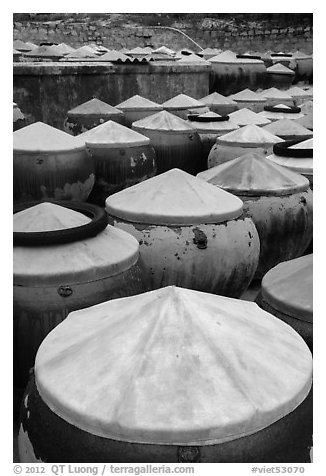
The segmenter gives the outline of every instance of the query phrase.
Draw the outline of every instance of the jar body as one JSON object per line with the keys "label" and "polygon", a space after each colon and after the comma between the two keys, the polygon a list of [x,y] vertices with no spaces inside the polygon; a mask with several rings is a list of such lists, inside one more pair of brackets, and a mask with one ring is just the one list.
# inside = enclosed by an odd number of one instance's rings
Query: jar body
{"label": "jar body", "polygon": [[281,262],[296,258],[302,255],[310,242],[313,234],[313,202],[312,193],[309,188],[308,190],[290,195],[282,196],[267,196],[247,197],[238,195],[244,203],[244,211],[245,215],[251,218],[255,224],[260,240],[260,250],[259,263],[255,274],[255,278],[260,279],[272,268]]}
{"label": "jar body", "polygon": [[152,444],[131,443],[104,438],[93,435],[70,424],[56,415],[44,402],[38,392],[33,376],[26,390],[21,409],[20,427],[18,440],[20,461],[24,463],[46,462],[51,463],[164,463],[285,463],[299,463],[310,462],[309,453],[312,442],[312,391],[300,405],[292,412],[264,429],[253,434],[224,443],[209,445],[197,445],[181,446],[177,444],[166,445]]}
{"label": "jar body", "polygon": [[137,263],[124,272],[102,279],[85,283],[73,284],[65,282],[56,285],[42,286],[42,279],[38,286],[30,286],[14,285],[13,292],[13,327],[14,377],[14,383],[18,388],[26,385],[30,369],[34,364],[35,356],[39,346],[48,333],[61,322],[65,319],[70,312],[81,309],[112,299],[129,296],[144,292],[140,263]]}
{"label": "jar body", "polygon": [[215,166],[234,159],[248,153],[253,152],[261,152],[267,155],[272,152],[273,144],[261,144],[256,147],[246,147],[238,145],[229,145],[216,143],[213,146],[209,154],[207,164],[209,169]]}
{"label": "jar body", "polygon": [[210,84],[210,92],[216,91],[224,95],[234,94],[244,89],[248,88],[252,90],[256,90],[264,86],[266,74],[266,68],[264,63],[247,64],[245,63],[222,63],[212,62],[212,72]]}
{"label": "jar body", "polygon": [[206,224],[187,226],[146,225],[128,222],[116,217],[109,216],[110,223],[134,236],[140,244],[140,253],[144,269],[143,274],[147,290],[152,290],[171,285],[232,297],[240,297],[248,287],[255,273],[258,264],[259,254],[259,239],[257,231],[251,219],[242,217],[219,224]]}
{"label": "jar body", "polygon": [[27,153],[14,151],[13,158],[13,187],[14,203],[21,203],[29,201],[38,201],[50,199],[61,200],[69,200],[86,201],[93,187],[95,180],[93,160],[87,155],[86,149],[56,153]]}
{"label": "jar body", "polygon": [[150,144],[137,146],[127,147],[122,145],[121,148],[97,148],[87,144],[87,149],[94,162],[95,172],[96,178],[93,190],[89,197],[89,201],[98,205],[103,206],[107,197],[115,193],[138,183],[152,177],[156,174],[156,156],[154,148]]}
{"label": "jar body", "polygon": [[266,80],[267,81],[266,88],[274,87],[278,89],[289,89],[292,84],[294,80],[295,76],[296,75],[288,74],[280,74],[272,72],[267,71]]}

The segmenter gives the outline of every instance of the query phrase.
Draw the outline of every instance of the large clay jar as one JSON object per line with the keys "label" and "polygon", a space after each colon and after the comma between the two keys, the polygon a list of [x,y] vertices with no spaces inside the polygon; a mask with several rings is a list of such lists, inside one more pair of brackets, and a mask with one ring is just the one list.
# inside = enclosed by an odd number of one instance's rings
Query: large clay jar
{"label": "large clay jar", "polygon": [[13,131],[15,131],[22,128],[22,127],[26,126],[26,120],[24,115],[16,103],[13,103]]}
{"label": "large clay jar", "polygon": [[157,174],[167,171],[173,168],[178,168],[192,174],[196,174],[206,168],[206,163],[202,143],[198,133],[194,127],[188,122],[166,111],[161,111],[140,121],[134,122],[132,128],[150,139],[156,153],[157,170]]}
{"label": "large clay jar", "polygon": [[260,250],[259,263],[255,274],[255,278],[261,279],[266,272],[279,263],[302,255],[311,241],[313,232],[313,202],[312,193],[309,187],[309,181],[304,177],[269,161],[263,154],[251,152],[238,158],[200,173],[198,177],[239,197],[243,202],[244,214],[252,219],[257,229],[260,241]]}
{"label": "large clay jar", "polygon": [[210,82],[210,91],[216,91],[222,94],[227,95],[235,93],[244,88],[251,88],[255,90],[263,85],[266,74],[266,68],[262,60],[246,55],[237,55],[229,50],[224,52],[209,59],[209,60],[212,65],[212,78]]}
{"label": "large clay jar", "polygon": [[19,436],[19,456],[22,463],[254,463],[288,463],[309,462],[312,427],[312,355],[303,339],[289,326],[252,303],[171,286],[136,296],[115,300],[72,313],[44,339],[37,354],[35,368],[22,403]]}
{"label": "large clay jar", "polygon": [[312,138],[313,134],[310,130],[304,127],[299,124],[294,120],[284,119],[280,119],[273,122],[266,126],[265,125],[263,129],[281,138],[286,141],[289,140],[295,140],[302,141],[307,139]]}
{"label": "large clay jar", "polygon": [[180,94],[167,101],[162,104],[163,109],[181,118],[187,120],[188,114],[195,113],[199,114],[204,113],[209,111],[209,108],[203,103],[184,94]]}
{"label": "large clay jar", "polygon": [[34,200],[45,200],[49,199],[86,201],[93,187],[95,179],[93,162],[86,152],[85,145],[80,143],[77,139],[66,133],[41,122],[37,122],[14,132],[13,137],[13,188],[14,202],[24,202]]}
{"label": "large clay jar", "polygon": [[17,212],[14,216],[14,250],[13,255],[14,313],[14,377],[16,385],[25,386],[29,370],[33,365],[36,352],[44,337],[72,311],[93,305],[103,301],[139,293],[144,290],[141,278],[141,270],[137,263],[139,255],[139,244],[133,237],[122,231],[107,224],[107,217],[103,210],[93,205],[73,202],[61,202],[64,206],[45,202]]}
{"label": "large clay jar", "polygon": [[296,79],[299,80],[308,80],[312,83],[313,73],[313,57],[312,55],[308,55],[302,52],[298,51],[297,51],[292,55],[295,59],[297,67],[296,68]]}
{"label": "large clay jar", "polygon": [[238,110],[238,106],[236,102],[231,99],[224,96],[216,92],[214,92],[200,99],[200,102],[204,103],[211,111],[223,116],[227,115],[237,110]]}
{"label": "large clay jar", "polygon": [[296,141],[286,141],[281,145],[273,148],[273,154],[269,155],[267,158],[273,162],[305,176],[309,180],[311,188],[313,187],[313,139],[309,139],[301,142]]}
{"label": "large clay jar", "polygon": [[254,152],[258,149],[266,154],[271,152],[274,144],[284,141],[282,139],[264,130],[260,127],[255,125],[247,125],[233,132],[221,136],[216,139],[216,143],[212,148],[208,158],[208,168],[210,168],[246,154],[248,152]]}
{"label": "large clay jar", "polygon": [[118,123],[124,124],[124,116],[123,112],[96,98],[94,98],[68,111],[64,124],[65,131],[73,135],[78,135],[97,126],[109,120],[112,120]]}
{"label": "large clay jar", "polygon": [[249,89],[246,89],[230,96],[230,98],[237,103],[239,109],[243,108],[247,108],[257,113],[262,111],[267,102],[265,98],[264,98],[259,94],[254,92]]}
{"label": "large clay jar", "polygon": [[286,92],[280,90],[274,87],[267,89],[264,90],[260,93],[261,97],[265,98],[266,100],[265,106],[272,106],[280,104],[284,104],[290,106],[291,106],[295,105],[293,97],[290,95],[288,91]]}
{"label": "large clay jar", "polygon": [[285,89],[290,87],[294,80],[295,72],[291,69],[287,67],[280,63],[276,63],[269,67],[266,71],[267,75],[266,76],[266,87],[272,87],[274,86],[278,88]]}
{"label": "large clay jar", "polygon": [[135,95],[125,101],[122,102],[116,106],[119,109],[125,114],[125,122],[128,127],[131,127],[133,122],[137,121],[163,110],[163,106],[162,106],[139,95]]}
{"label": "large clay jar", "polygon": [[215,143],[217,138],[218,137],[232,131],[239,129],[239,125],[238,125],[229,118],[229,116],[221,116],[213,112],[209,112],[199,115],[189,115],[188,119],[191,125],[196,129],[199,134],[202,143],[205,156],[206,160],[212,147]]}
{"label": "large clay jar", "polygon": [[286,93],[292,97],[294,102],[294,106],[299,106],[303,104],[304,102],[308,100],[312,100],[313,96],[311,92],[307,91],[296,86],[294,86],[287,90]]}
{"label": "large clay jar", "polygon": [[262,117],[268,118],[271,121],[276,121],[280,119],[285,119],[294,120],[302,118],[304,116],[301,112],[301,107],[289,106],[285,104],[279,104],[275,106],[265,106],[263,111],[259,113]]}
{"label": "large clay jar", "polygon": [[156,171],[156,157],[154,149],[149,138],[134,131],[122,125],[110,120],[78,136],[80,142],[86,144],[86,148],[94,163],[96,179],[94,187],[89,199],[90,202],[103,206],[106,198],[110,195],[155,175]]}
{"label": "large clay jar", "polygon": [[292,327],[300,334],[307,344],[312,352],[313,348],[313,255],[312,254],[281,263],[267,273],[263,278],[261,292],[257,299],[258,305],[288,324]]}
{"label": "large clay jar", "polygon": [[144,266],[144,278],[150,290],[172,284],[193,289],[234,297],[239,297],[248,286],[256,270],[259,254],[259,238],[252,220],[243,216],[243,205],[240,199],[178,169],[174,169],[109,197],[106,201],[106,210],[110,217],[110,223],[126,231],[136,237],[140,244],[140,251]]}
{"label": "large clay jar", "polygon": [[249,109],[245,108],[241,108],[240,110],[234,112],[229,115],[231,121],[237,124],[241,127],[245,126],[250,125],[264,126],[271,123],[270,119],[265,118]]}

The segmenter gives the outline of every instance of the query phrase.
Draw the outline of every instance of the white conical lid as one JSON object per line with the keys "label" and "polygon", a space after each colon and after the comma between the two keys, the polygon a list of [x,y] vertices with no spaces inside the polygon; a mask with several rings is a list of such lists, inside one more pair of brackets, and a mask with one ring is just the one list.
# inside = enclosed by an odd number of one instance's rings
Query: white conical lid
{"label": "white conical lid", "polygon": [[264,125],[270,124],[270,120],[266,118],[264,118],[258,114],[246,108],[243,108],[239,110],[229,114],[230,119],[235,123],[241,126],[252,124],[263,126]]}
{"label": "white conical lid", "polygon": [[209,62],[201,58],[195,54],[190,54],[192,55],[187,55],[178,60],[178,63],[182,63],[197,64],[195,63],[204,64],[210,64]]}
{"label": "white conical lid", "polygon": [[123,61],[130,60],[130,58],[126,55],[118,51],[112,50],[110,50],[97,59],[100,61],[106,61],[111,62],[120,60]]}
{"label": "white conical lid", "polygon": [[178,133],[194,132],[194,128],[189,122],[184,120],[180,118],[175,115],[163,110],[159,112],[149,116],[143,119],[133,122],[132,127],[138,130],[155,130],[164,132],[180,132]]}
{"label": "white conical lid", "polygon": [[288,148],[291,149],[313,149],[313,138],[311,138],[294,145]]}
{"label": "white conical lid", "polygon": [[204,104],[209,106],[212,105],[218,105],[231,104],[235,105],[238,104],[229,97],[226,97],[216,92],[214,92],[205,97],[200,99],[200,102],[204,103]]}
{"label": "white conical lid", "polygon": [[286,416],[302,403],[310,392],[312,380],[312,356],[303,339],[287,324],[261,309],[254,303],[171,286],[131,297],[117,299],[71,313],[43,341],[37,353],[35,364],[35,380],[41,398],[56,415],[80,429],[102,437],[126,442],[171,445],[210,445],[234,440],[257,432]]}
{"label": "white conical lid", "polygon": [[304,114],[308,114],[313,113],[313,101],[311,100],[307,100],[301,104],[300,107],[302,113]]}
{"label": "white conical lid", "polygon": [[209,59],[209,62],[214,63],[232,63],[237,62],[236,53],[233,52],[229,50],[227,50]]}
{"label": "white conical lid", "polygon": [[266,99],[262,97],[258,94],[254,92],[247,88],[235,94],[229,96],[229,98],[237,102],[238,100],[239,102],[243,101],[248,102],[246,101],[261,102],[266,102]]}
{"label": "white conical lid", "polygon": [[64,43],[60,43],[60,44],[56,46],[57,51],[63,54],[67,54],[71,53],[75,51],[75,48],[72,47]]}
{"label": "white conical lid", "polygon": [[267,68],[267,73],[282,74],[296,75],[295,74],[295,72],[287,67],[280,63],[277,63]]}
{"label": "white conical lid", "polygon": [[278,104],[272,107],[275,109],[286,109],[291,110],[291,107],[287,105],[283,104]]}
{"label": "white conical lid", "polygon": [[13,48],[20,51],[31,51],[33,48],[26,43],[21,40],[14,40],[13,43]]}
{"label": "white conical lid", "polygon": [[294,86],[287,90],[286,93],[292,97],[300,97],[304,98],[309,97],[309,98],[313,96],[312,95],[309,91],[306,91],[296,86]]}
{"label": "white conical lid", "polygon": [[237,195],[254,196],[273,196],[288,195],[309,189],[309,182],[306,178],[270,161],[261,153],[250,152],[242,156],[209,169],[198,174],[197,177],[205,181]]}
{"label": "white conical lid", "polygon": [[152,49],[148,47],[143,47],[145,48],[140,47],[136,47],[128,51],[128,53],[139,54],[148,54],[152,52]]}
{"label": "white conical lid", "polygon": [[271,133],[277,136],[291,136],[289,135],[298,136],[312,136],[312,132],[294,121],[285,118],[271,123],[266,126],[264,126],[264,130],[266,130]]}
{"label": "white conical lid", "polygon": [[106,209],[109,214],[132,222],[162,225],[188,225],[208,223],[218,223],[237,218],[242,214],[243,204],[240,199],[197,178],[179,169],[173,169],[121,191],[107,198],[106,203]]}
{"label": "white conical lid", "polygon": [[81,226],[92,221],[88,217],[71,209],[47,202],[43,202],[35,206],[26,209],[13,215],[13,232],[38,232],[59,230]]}
{"label": "white conical lid", "polygon": [[14,152],[25,152],[29,153],[48,152],[60,152],[78,150],[85,147],[76,138],[60,130],[41,122],[37,122],[18,130],[13,133],[13,146]]}
{"label": "white conical lid", "polygon": [[262,91],[260,94],[262,97],[272,99],[278,99],[282,100],[285,99],[290,100],[292,99],[291,95],[287,92],[282,91],[274,87],[267,89]]}
{"label": "white conical lid", "polygon": [[180,94],[163,103],[162,105],[164,109],[172,109],[170,110],[179,109],[184,109],[201,107],[205,107],[205,104],[191,97],[184,94]]}
{"label": "white conical lid", "polygon": [[68,111],[68,116],[77,116],[84,115],[88,116],[90,115],[103,116],[105,117],[106,115],[111,116],[115,114],[122,115],[122,111],[96,98],[93,98],[88,101]]}
{"label": "white conical lid", "polygon": [[251,124],[243,127],[238,130],[229,133],[217,138],[217,143],[224,143],[234,145],[243,144],[252,145],[253,147],[258,146],[262,144],[268,144],[272,145],[283,141],[282,139],[255,125]]}
{"label": "white conical lid", "polygon": [[[138,258],[139,248],[137,240],[127,233],[109,225],[104,230],[94,237],[65,244],[45,246],[33,246],[29,247],[15,246],[13,268],[15,285],[35,285],[42,286],[49,285],[72,284],[90,282],[118,274],[128,269],[136,263]],[[86,224],[91,220],[82,214],[58,205],[49,203],[43,203],[14,214],[14,232],[26,232],[51,231],[62,229],[78,227]]]}
{"label": "white conical lid", "polygon": [[129,128],[115,122],[115,121],[110,120],[93,128],[78,136],[77,137],[81,142],[92,148],[118,148],[123,146],[130,147],[146,145],[150,145],[150,139],[139,133]]}
{"label": "white conical lid", "polygon": [[58,50],[57,46],[53,45],[50,46],[46,45],[42,45],[26,53],[26,56],[31,57],[39,57],[44,56],[44,57],[48,56],[55,57],[62,57],[63,53],[59,50]]}
{"label": "white conical lid", "polygon": [[223,116],[210,111],[199,115],[196,117],[201,118],[212,119],[212,121],[203,122],[195,120],[196,121],[189,121],[196,129],[200,133],[207,134],[226,133],[234,130],[239,129],[239,125],[231,120],[227,120],[219,121],[214,122],[214,119],[222,117]]}
{"label": "white conical lid", "polygon": [[116,106],[119,109],[126,111],[149,110],[161,110],[163,109],[162,105],[160,105],[157,103],[150,100],[139,95],[135,95],[124,101],[122,102]]}
{"label": "white conical lid", "polygon": [[163,45],[163,46],[160,47],[152,51],[153,54],[158,53],[170,55],[175,55],[175,51],[172,50]]}
{"label": "white conical lid", "polygon": [[262,296],[275,310],[288,314],[294,318],[313,323],[313,254],[284,262],[279,264],[268,272],[264,277],[262,281]]}
{"label": "white conical lid", "polygon": [[97,57],[97,55],[95,51],[91,48],[85,46],[80,48],[79,48],[72,52],[67,54],[67,55],[64,57],[68,59],[71,58],[86,58],[90,57],[93,58]]}
{"label": "white conical lid", "polygon": [[309,114],[303,115],[303,117],[301,117],[295,120],[295,122],[305,127],[310,130],[313,130],[313,114],[311,113]]}

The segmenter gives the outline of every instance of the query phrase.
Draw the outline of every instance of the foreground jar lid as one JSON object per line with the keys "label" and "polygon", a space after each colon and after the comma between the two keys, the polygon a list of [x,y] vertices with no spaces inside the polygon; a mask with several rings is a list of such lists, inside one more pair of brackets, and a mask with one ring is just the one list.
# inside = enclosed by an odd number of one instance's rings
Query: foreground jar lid
{"label": "foreground jar lid", "polygon": [[150,139],[135,131],[129,128],[115,122],[115,121],[110,120],[93,128],[78,136],[79,141],[93,148],[119,148],[123,146],[128,147],[147,145],[150,145]]}
{"label": "foreground jar lid", "polygon": [[205,97],[200,99],[200,103],[201,102],[208,106],[213,105],[219,105],[230,104],[234,105],[238,104],[229,97],[226,97],[216,92],[214,92]]}
{"label": "foreground jar lid", "polygon": [[133,122],[132,127],[138,130],[151,130],[174,133],[172,132],[181,133],[185,133],[194,132],[194,128],[189,122],[182,119],[173,114],[163,110],[163,111],[157,113],[140,120]]}
{"label": "foreground jar lid", "polygon": [[289,68],[280,63],[277,63],[271,66],[266,69],[267,73],[272,74],[293,75],[292,76],[296,75],[295,74],[295,72]]}
{"label": "foreground jar lid", "polygon": [[268,118],[265,118],[258,114],[246,108],[243,108],[239,110],[231,113],[230,112],[229,116],[232,121],[240,126],[243,126],[252,124],[262,126],[272,123],[271,122]]}
{"label": "foreground jar lid", "polygon": [[259,145],[272,145],[279,142],[283,141],[282,139],[255,125],[251,124],[219,137],[216,139],[217,144],[238,145],[245,147],[259,147]]}
{"label": "foreground jar lid", "polygon": [[247,88],[235,94],[229,96],[231,99],[237,102],[248,102],[248,101],[252,102],[256,102],[265,103],[266,99],[262,97],[258,94],[254,92]]}
{"label": "foreground jar lid", "polygon": [[[57,245],[33,247],[14,246],[14,261],[13,265],[15,285],[30,285],[72,284],[90,282],[118,274],[128,269],[137,262],[139,247],[137,240],[127,233],[108,225],[103,231],[94,237],[70,243]],[[26,232],[45,231],[50,231],[76,227],[84,225],[90,221],[88,217],[80,213],[55,204],[45,202],[17,213],[14,216],[14,231]]]}
{"label": "foreground jar lid", "polygon": [[269,160],[262,154],[254,152],[250,152],[240,157],[216,166],[198,174],[197,177],[205,181],[237,195],[252,196],[273,196],[288,195],[309,189],[309,181],[305,177],[274,163]]}
{"label": "foreground jar lid", "polygon": [[312,137],[312,132],[308,129],[302,126],[295,121],[291,120],[284,118],[286,119],[281,119],[271,123],[266,126],[264,126],[264,130],[266,130],[271,133],[277,136],[307,136],[307,138]]}
{"label": "foreground jar lid", "polygon": [[313,323],[313,254],[309,255],[281,263],[269,271],[264,277],[262,281],[262,297],[276,310],[303,321]]}
{"label": "foreground jar lid", "polygon": [[76,138],[60,130],[41,122],[37,122],[18,130],[13,133],[13,146],[14,152],[23,153],[44,153],[65,152],[69,151],[80,150],[84,148],[84,144],[80,143]]}
{"label": "foreground jar lid", "polygon": [[289,326],[253,303],[172,286],[130,297],[116,299],[72,313],[45,338],[38,351],[35,363],[35,380],[40,397],[56,415],[78,428],[101,437],[126,442],[171,445],[210,445],[234,440],[257,432],[286,416],[302,403],[310,392],[312,379],[312,356],[303,339]]}
{"label": "foreground jar lid", "polygon": [[119,104],[115,107],[124,111],[135,111],[143,109],[146,110],[152,110],[154,111],[163,109],[163,107],[155,102],[138,95],[134,95],[134,96]]}
{"label": "foreground jar lid", "polygon": [[287,91],[287,93],[280,90],[274,87],[264,90],[260,93],[261,97],[271,99],[276,99],[281,101],[285,99],[290,101],[294,99],[292,97]]}
{"label": "foreground jar lid", "polygon": [[162,106],[164,109],[171,110],[188,109],[190,108],[205,107],[205,104],[184,94],[180,94],[163,103]]}
{"label": "foreground jar lid", "polygon": [[107,198],[106,203],[106,211],[111,215],[131,222],[161,225],[178,225],[183,226],[207,223],[218,223],[237,218],[242,214],[243,202],[238,198],[185,172],[178,169],[173,169],[121,191]]}
{"label": "foreground jar lid", "polygon": [[115,114],[118,115],[123,115],[122,111],[96,98],[93,98],[88,101],[68,111],[68,117],[85,116],[101,116],[103,117],[108,116],[110,117]]}

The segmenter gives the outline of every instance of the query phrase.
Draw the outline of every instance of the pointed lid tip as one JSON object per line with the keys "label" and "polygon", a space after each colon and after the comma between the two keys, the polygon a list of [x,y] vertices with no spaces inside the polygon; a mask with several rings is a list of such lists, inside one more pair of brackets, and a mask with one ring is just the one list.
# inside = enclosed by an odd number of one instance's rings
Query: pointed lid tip
{"label": "pointed lid tip", "polygon": [[263,144],[273,144],[284,141],[282,139],[272,134],[258,126],[253,124],[250,124],[239,129],[235,131],[224,135],[217,138],[217,143],[221,143],[248,144],[252,144],[256,145]]}
{"label": "pointed lid tip", "polygon": [[123,113],[116,108],[97,98],[93,98],[83,103],[68,111],[68,116],[91,115],[101,115],[105,117],[107,115],[111,116],[114,114],[122,115]]}
{"label": "pointed lid tip", "polygon": [[247,108],[243,108],[241,109],[233,112],[229,114],[230,119],[236,123],[236,124],[243,125],[255,124],[256,125],[266,125],[272,123],[269,119],[262,116],[258,114]]}
{"label": "pointed lid tip", "polygon": [[150,145],[150,139],[139,133],[114,121],[109,120],[78,136],[77,138],[91,148],[116,148],[124,146],[129,147],[146,145]]}
{"label": "pointed lid tip", "polygon": [[161,110],[163,111],[158,112],[143,119],[133,122],[132,127],[136,129],[143,129],[156,130],[170,132],[194,132],[194,128],[189,122],[184,120],[173,114],[165,110]]}
{"label": "pointed lid tip", "polygon": [[242,214],[243,204],[241,200],[226,192],[210,185],[183,171],[175,168],[108,197],[106,201],[106,209],[109,214],[129,221],[147,224],[185,226],[208,223],[217,223],[238,218]]}
{"label": "pointed lid tip", "polygon": [[235,101],[245,101],[266,102],[266,99],[264,98],[259,94],[254,92],[247,88],[235,94],[230,95],[229,97]]}
{"label": "pointed lid tip", "polygon": [[139,95],[135,95],[117,105],[116,107],[124,111],[131,111],[140,109],[149,110],[161,110],[163,109],[162,105],[159,105],[159,104]]}
{"label": "pointed lid tip", "polygon": [[210,105],[230,104],[232,104],[236,105],[237,103],[229,97],[226,97],[216,92],[214,92],[205,97],[200,99],[200,101],[209,106]]}
{"label": "pointed lid tip", "polygon": [[267,73],[273,73],[284,74],[295,75],[295,72],[289,68],[280,63],[275,63],[275,64],[267,68]]}
{"label": "pointed lid tip", "polygon": [[237,158],[207,170],[199,174],[198,177],[212,184],[237,195],[252,196],[277,196],[288,195],[305,191],[309,188],[309,182],[306,178],[267,159],[265,155],[261,152],[250,152]]}
{"label": "pointed lid tip", "polygon": [[312,132],[310,130],[299,124],[296,121],[285,118],[284,119],[280,119],[276,121],[272,122],[266,126],[264,126],[264,129],[271,133],[275,135],[285,136],[294,135],[302,136],[307,135],[312,135]]}
{"label": "pointed lid tip", "polygon": [[180,94],[166,101],[162,104],[163,108],[169,109],[190,108],[203,107],[206,105],[205,104],[187,95],[183,94]]}
{"label": "pointed lid tip", "polygon": [[43,202],[41,203],[14,214],[13,219],[13,232],[41,232],[59,230],[81,226],[92,221],[87,216],[63,206],[48,202]]}

